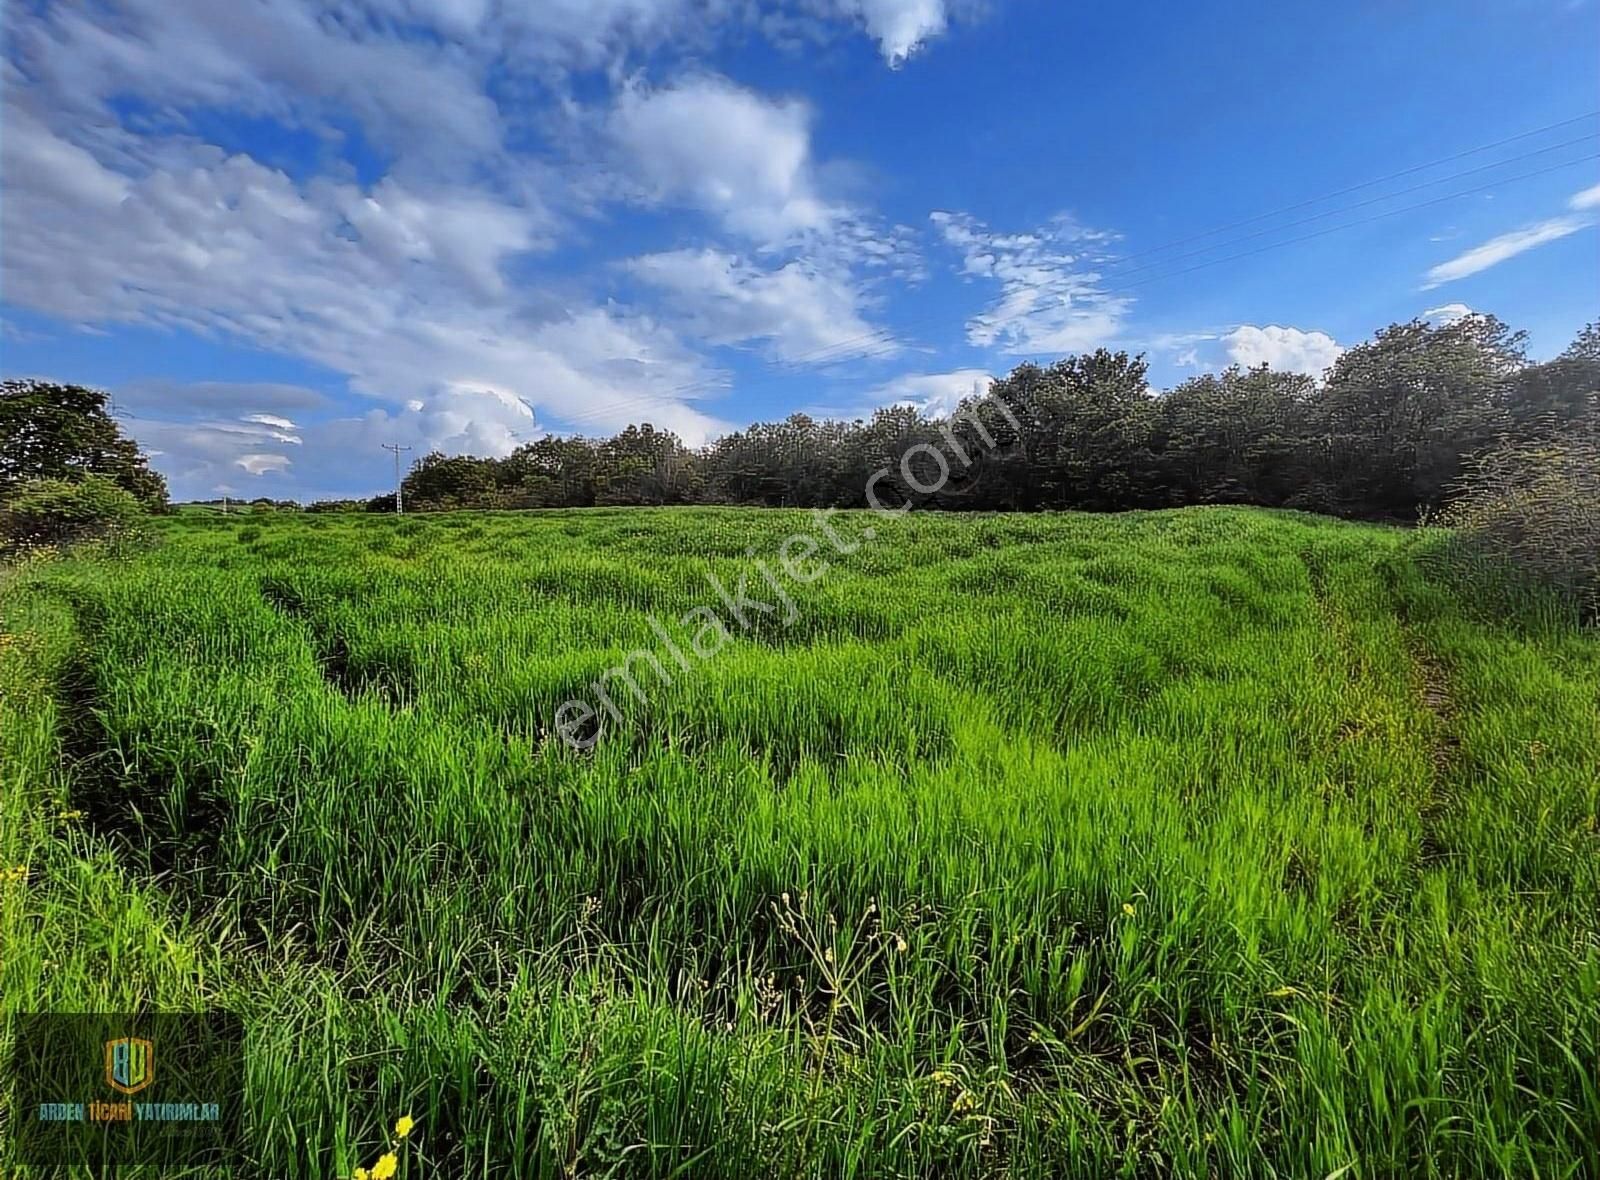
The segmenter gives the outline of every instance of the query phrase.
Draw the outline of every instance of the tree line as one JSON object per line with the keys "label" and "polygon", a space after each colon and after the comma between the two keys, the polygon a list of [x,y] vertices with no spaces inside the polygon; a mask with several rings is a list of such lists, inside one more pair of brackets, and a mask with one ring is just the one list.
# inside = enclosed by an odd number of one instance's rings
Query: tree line
{"label": "tree line", "polygon": [[[1506,443],[1600,435],[1600,322],[1589,325],[1557,359],[1530,363],[1524,335],[1489,315],[1471,315],[1446,325],[1418,321],[1390,326],[1342,355],[1320,380],[1263,366],[1198,375],[1163,393],[1150,389],[1145,358],[1102,349],[1045,365],[1023,364],[947,416],[930,416],[911,406],[890,406],[855,421],[819,420],[803,413],[730,433],[699,449],[645,422],[608,438],[546,437],[498,459],[431,453],[416,462],[402,484],[406,507],[420,510],[696,504],[867,507],[869,482],[877,502],[961,510],[1114,510],[1217,502],[1279,506],[1374,519],[1408,519],[1445,501],[1474,456]],[[950,478],[940,480],[940,457],[956,449],[964,458]],[[368,502],[375,511],[393,507],[388,495]]]}
{"label": "tree line", "polygon": [[[1472,315],[1447,325],[1418,321],[1390,326],[1342,355],[1321,379],[1259,366],[1198,375],[1163,393],[1150,389],[1145,358],[1103,349],[1044,365],[1023,364],[948,415],[929,415],[912,406],[891,406],[854,421],[821,420],[802,414],[732,432],[699,449],[646,422],[604,439],[547,436],[498,459],[433,453],[417,461],[402,482],[406,506],[417,510],[695,504],[868,507],[869,486],[879,503],[959,510],[1126,509],[1223,502],[1288,507],[1374,519],[1409,519],[1446,501],[1477,455],[1542,440],[1600,441],[1600,321],[1590,325],[1553,361],[1529,362],[1523,335],[1490,315]],[[32,480],[72,483],[94,474],[150,511],[166,507],[166,484],[111,415],[102,391],[44,381],[0,381],[0,502],[15,501]],[[320,502],[311,510],[393,510],[393,494],[370,499]],[[256,509],[299,507],[291,502],[256,500]],[[57,500],[72,489],[43,489]],[[938,468],[957,458],[947,479]]]}

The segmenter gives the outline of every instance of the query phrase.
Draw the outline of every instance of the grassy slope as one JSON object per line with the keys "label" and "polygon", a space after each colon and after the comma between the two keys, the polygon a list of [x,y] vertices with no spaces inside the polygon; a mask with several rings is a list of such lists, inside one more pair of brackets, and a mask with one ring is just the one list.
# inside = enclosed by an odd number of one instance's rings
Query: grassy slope
{"label": "grassy slope", "polygon": [[1599,642],[1570,630],[1482,625],[1406,561],[1406,534],[1285,514],[1218,509],[1108,517],[839,518],[882,533],[795,596],[794,625],[767,622],[645,699],[592,755],[575,755],[547,735],[555,707],[636,646],[667,656],[646,621],[720,603],[703,578],[708,565],[731,583],[809,519],[799,512],[633,511],[413,518],[182,519],[155,553],[128,563],[61,562],[13,573],[0,601],[0,859],[30,876],[0,887],[4,1009],[220,1004],[248,1014],[253,1153],[263,1175],[344,1175],[370,1159],[402,1109],[419,1118],[412,1174],[1183,1175],[1600,1175]]}

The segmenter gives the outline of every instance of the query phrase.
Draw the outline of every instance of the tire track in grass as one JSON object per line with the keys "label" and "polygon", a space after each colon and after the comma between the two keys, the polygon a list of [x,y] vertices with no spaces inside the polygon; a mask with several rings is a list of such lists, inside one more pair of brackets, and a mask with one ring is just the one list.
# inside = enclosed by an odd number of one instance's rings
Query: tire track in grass
{"label": "tire track in grass", "polygon": [[375,667],[359,661],[339,628],[317,619],[314,607],[287,578],[265,574],[259,580],[260,597],[270,607],[300,628],[315,655],[318,669],[327,684],[351,702],[375,699],[393,711],[415,700],[417,693],[411,677],[405,670],[388,663],[378,662]]}
{"label": "tire track in grass", "polygon": [[1438,865],[1450,856],[1440,831],[1442,823],[1451,806],[1452,782],[1459,761],[1461,740],[1455,731],[1456,704],[1447,670],[1414,629],[1408,629],[1407,634],[1420,700],[1432,722],[1429,744],[1431,780],[1427,801],[1418,813],[1421,830],[1419,857],[1423,867]]}

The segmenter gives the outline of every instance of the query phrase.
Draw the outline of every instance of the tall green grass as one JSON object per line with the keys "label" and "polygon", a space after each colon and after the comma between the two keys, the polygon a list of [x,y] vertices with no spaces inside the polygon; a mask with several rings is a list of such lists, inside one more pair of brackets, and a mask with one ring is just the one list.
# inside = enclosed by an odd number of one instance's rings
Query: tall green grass
{"label": "tall green grass", "polygon": [[[2,593],[0,859],[29,873],[0,893],[5,1009],[217,1005],[245,1015],[251,1171],[274,1177],[348,1175],[381,1149],[396,1114],[415,1115],[408,1174],[523,1176],[1600,1175],[1600,721],[1600,641],[1541,616],[1490,624],[1411,561],[1407,533],[1283,513],[1208,509],[1118,516],[835,517],[840,534],[879,533],[809,586],[790,585],[795,623],[766,619],[687,672],[673,666],[650,624],[718,603],[707,570],[731,584],[811,519],[804,513],[631,510],[419,518],[186,517],[165,524],[162,544],[134,560],[64,560],[14,573]],[[555,710],[638,647],[657,653],[675,679],[617,699],[623,719],[588,753],[554,735]]]}

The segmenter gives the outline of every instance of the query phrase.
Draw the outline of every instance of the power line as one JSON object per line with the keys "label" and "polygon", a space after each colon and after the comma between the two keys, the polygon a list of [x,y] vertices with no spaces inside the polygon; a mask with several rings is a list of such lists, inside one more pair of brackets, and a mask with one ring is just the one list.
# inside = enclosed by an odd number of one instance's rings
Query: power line
{"label": "power line", "polygon": [[[1464,196],[1471,195],[1502,184],[1509,184],[1534,177],[1597,158],[1597,153],[1509,177],[1503,177],[1488,183],[1396,209],[1385,211],[1375,215],[1310,233],[1267,245],[1257,249],[1237,253],[1176,271],[1153,275],[1145,279],[1115,287],[1100,288],[1098,293],[1113,294],[1168,277],[1189,273],[1194,270],[1202,269],[1206,266],[1255,255],[1280,246],[1284,246],[1307,240],[1346,228],[1350,228],[1386,217],[1424,208]],[[1564,147],[1569,147],[1596,137],[1592,135],[1585,135],[1549,148],[1544,148],[1492,164],[1465,170],[1428,182],[1342,207],[1291,223],[1221,243],[1184,255],[1172,258],[1140,268],[1136,268],[1132,273],[1159,267],[1171,262],[1205,253],[1215,249],[1221,249],[1271,233],[1341,214],[1411,192],[1456,180],[1488,170]],[[1264,214],[1259,217],[1236,223],[1235,225],[1248,224],[1276,214]],[[868,340],[882,333],[870,333],[853,339],[856,340]],[[1377,181],[1350,187],[1340,192],[1354,191]],[[1458,153],[1456,157],[1448,157],[1445,159],[1456,158],[1484,149],[1479,148],[1468,152]],[[852,341],[842,341],[834,345],[834,349],[849,345]],[[1302,207],[1323,198],[1318,198],[1288,208]],[[1049,286],[1041,285],[1031,289],[1038,291],[1049,291]],[[1524,138],[1537,132],[1530,132],[1511,139]],[[1416,168],[1405,171],[1414,171],[1431,165],[1420,165]],[[1186,240],[1190,240],[1207,235],[1202,234]],[[1567,124],[1578,120],[1567,120]],[[1551,124],[1552,127],[1564,124]],[[1593,117],[1592,115],[1579,118]],[[1548,130],[1548,127],[1539,130]],[[1502,143],[1509,141],[1498,141]]]}
{"label": "power line", "polygon": [[[1600,116],[1600,111],[1592,111],[1444,156],[1160,245],[1106,263],[1107,268],[1313,205]],[[1391,210],[1169,272],[1160,273],[1116,287],[1100,289],[1098,293],[1111,294],[1293,244],[1474,194],[1499,185],[1515,183],[1600,157],[1597,153]],[[1135,274],[1305,224],[1494,169],[1593,139],[1597,133],[1589,134],[1437,178],[1183,254],[1138,267],[1126,273]],[[893,343],[893,330],[884,328],[840,340],[778,363],[791,371],[805,364],[825,365],[871,351],[873,342]],[[596,422],[633,408],[659,408],[662,399],[677,398],[716,388],[717,381],[699,381],[621,400],[585,413],[562,416],[567,423]],[[931,321],[925,318],[916,326],[924,326]],[[1044,285],[1033,290],[1050,290]]]}
{"label": "power line", "polygon": [[1593,118],[1600,117],[1600,109],[1589,112],[1428,161],[1263,213],[1208,229],[1186,237],[1170,241],[1123,257],[1118,264],[1177,246],[1265,220],[1328,200],[1487,151]]}
{"label": "power line", "polygon": [[[1252,233],[1146,264],[1120,274],[1138,273],[1254,239],[1376,204],[1455,180],[1501,167],[1599,138],[1600,132],[1594,132],[1502,160],[1368,198],[1362,201],[1256,231]],[[1117,266],[1127,259],[1119,259],[1106,267]]]}
{"label": "power line", "polygon": [[1247,257],[1377,221],[1387,217],[1418,210],[1459,198],[1476,194],[1501,185],[1533,178],[1600,158],[1600,151],[1511,177],[1501,179],[1392,210],[1387,210],[1353,221],[1339,224],[1235,254],[1197,264],[1191,267],[1155,275],[1118,287],[1106,288],[1100,293],[1115,294],[1149,283],[1179,276],[1214,265]]}

